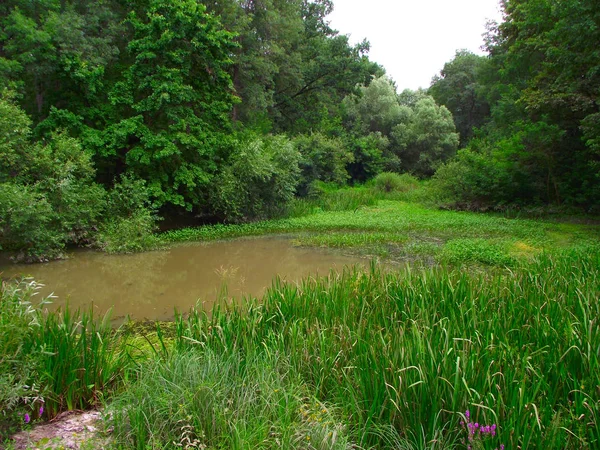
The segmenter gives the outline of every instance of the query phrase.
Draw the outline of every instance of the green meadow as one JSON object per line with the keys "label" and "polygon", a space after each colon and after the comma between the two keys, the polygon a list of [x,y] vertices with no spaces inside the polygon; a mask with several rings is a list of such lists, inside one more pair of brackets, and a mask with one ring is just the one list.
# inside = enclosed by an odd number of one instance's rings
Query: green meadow
{"label": "green meadow", "polygon": [[[2,430],[4,438],[17,428],[25,413],[40,421],[68,409],[103,408],[111,446],[126,449],[204,448],[209,449],[289,448],[304,449],[405,449],[596,448],[600,443],[600,326],[600,262],[599,227],[589,220],[532,219],[434,209],[411,201],[361,192],[349,190],[327,206],[323,199],[302,205],[304,216],[239,225],[218,225],[172,231],[156,237],[164,245],[180,241],[221,239],[262,234],[291,234],[296,245],[330,247],[374,259],[368,270],[350,269],[295,284],[276,279],[263,298],[248,298],[239,306],[221,306],[212,311],[194,310],[178,315],[173,323],[127,324],[115,330],[107,317],[101,320],[85,312],[44,313],[35,296],[36,282],[3,283],[2,293],[0,382],[5,406]],[[42,419],[36,416],[41,404],[45,408]]]}

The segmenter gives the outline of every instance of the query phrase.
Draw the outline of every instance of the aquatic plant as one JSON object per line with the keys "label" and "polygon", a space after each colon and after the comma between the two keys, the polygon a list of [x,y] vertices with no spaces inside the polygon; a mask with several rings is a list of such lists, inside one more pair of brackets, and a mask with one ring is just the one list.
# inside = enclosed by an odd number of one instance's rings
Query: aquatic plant
{"label": "aquatic plant", "polygon": [[[300,286],[277,281],[260,302],[252,301],[244,307],[206,314],[198,311],[176,321],[176,345],[180,351],[191,348],[209,350],[218,354],[266,352],[289,355],[290,370],[298,374],[316,398],[339,408],[347,423],[350,438],[363,447],[380,446],[388,442],[407,442],[419,449],[429,442],[458,442],[463,429],[453,413],[466,396],[470,404],[478,405],[478,424],[501,424],[512,433],[500,436],[508,449],[536,445],[546,448],[592,448],[599,443],[600,400],[594,387],[600,384],[598,353],[600,336],[595,320],[600,314],[600,251],[569,251],[557,256],[540,255],[528,266],[501,273],[476,273],[438,268],[385,273],[374,267],[367,274],[354,270],[324,278],[305,280]],[[477,439],[487,436],[488,428],[477,427]]]}

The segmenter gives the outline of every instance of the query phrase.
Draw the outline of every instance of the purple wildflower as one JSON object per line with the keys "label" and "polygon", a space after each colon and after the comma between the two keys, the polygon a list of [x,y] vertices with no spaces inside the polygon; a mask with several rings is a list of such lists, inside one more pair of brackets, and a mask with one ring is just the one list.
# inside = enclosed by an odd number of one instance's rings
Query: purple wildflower
{"label": "purple wildflower", "polygon": [[25,423],[29,423],[30,422],[30,418],[29,414],[26,413],[24,416],[24,421]]}
{"label": "purple wildflower", "polygon": [[470,418],[470,414],[469,410],[466,410],[465,415],[465,416],[468,420]]}
{"label": "purple wildflower", "polygon": [[44,409],[43,404],[39,409],[39,416],[42,416],[44,411]]}

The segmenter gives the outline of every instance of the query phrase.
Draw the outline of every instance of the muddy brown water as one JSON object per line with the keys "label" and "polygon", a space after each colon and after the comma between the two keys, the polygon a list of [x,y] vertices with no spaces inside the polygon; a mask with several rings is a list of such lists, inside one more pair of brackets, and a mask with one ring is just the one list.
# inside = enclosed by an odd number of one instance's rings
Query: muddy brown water
{"label": "muddy brown water", "polygon": [[33,265],[0,264],[0,273],[3,278],[26,275],[45,285],[40,294],[45,296],[53,292],[57,297],[53,302],[52,308],[64,306],[67,300],[71,308],[87,308],[92,304],[95,313],[103,314],[112,307],[112,319],[118,320],[128,316],[135,320],[168,320],[172,318],[175,310],[186,311],[199,302],[205,310],[210,310],[218,299],[230,298],[237,302],[243,296],[261,296],[276,276],[288,281],[296,282],[307,276],[326,275],[332,270],[340,271],[346,266],[358,265],[365,266],[368,262],[364,259],[347,256],[328,249],[294,247],[288,237],[262,237],[181,245],[165,250],[126,255],[111,255],[90,251],[77,251],[71,254],[69,259]]}

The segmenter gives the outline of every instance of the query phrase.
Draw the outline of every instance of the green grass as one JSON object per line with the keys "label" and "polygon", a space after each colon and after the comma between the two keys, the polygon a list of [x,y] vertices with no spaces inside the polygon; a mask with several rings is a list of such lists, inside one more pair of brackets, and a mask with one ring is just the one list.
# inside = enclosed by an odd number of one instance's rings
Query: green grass
{"label": "green grass", "polygon": [[91,312],[66,310],[48,314],[44,309],[49,299],[36,299],[39,285],[32,280],[25,279],[15,282],[2,282],[0,297],[0,442],[23,424],[26,413],[33,420],[48,419],[65,410],[82,409],[100,405],[103,398],[120,385],[124,372],[129,364],[124,341],[119,331],[113,330],[108,315],[102,318],[94,318]]}
{"label": "green grass", "polygon": [[[591,225],[439,210],[389,198],[406,192],[378,194],[370,187],[330,193],[330,201],[305,201],[296,217],[239,225],[220,225],[172,231],[158,236],[161,243],[219,239],[274,233],[290,233],[297,245],[333,247],[395,260],[424,261],[429,264],[371,266],[370,271],[352,269],[296,284],[276,281],[263,297],[209,312],[194,310],[169,325],[131,326],[117,331],[83,313],[44,314],[32,302],[36,284],[3,284],[0,323],[0,400],[4,411],[11,410],[13,421],[32,407],[22,386],[37,383],[36,394],[46,400],[46,418],[64,409],[106,404],[115,448],[317,448],[464,449],[468,443],[475,448],[545,448],[590,449],[600,448],[600,227]],[[476,435],[471,443],[464,425],[466,409],[474,422],[497,425],[497,436]],[[126,329],[145,335],[125,339]]]}
{"label": "green grass", "polygon": [[114,428],[113,437],[117,445],[141,450],[169,446],[188,448],[267,449],[296,448],[349,449],[345,428],[336,409],[312,397],[310,390],[291,368],[288,359],[280,354],[267,352],[257,347],[257,353],[242,353],[231,349],[227,352],[198,351],[192,350],[177,352],[163,360],[157,359],[140,366],[138,380],[119,396],[109,407],[109,425]]}
{"label": "green grass", "polygon": [[[600,251],[571,251],[537,256],[527,267],[499,273],[473,272],[441,268],[384,273],[374,266],[366,273],[351,270],[325,278],[305,280],[300,286],[277,281],[261,300],[251,300],[244,307],[214,311],[210,316],[199,310],[177,320],[175,344],[170,357],[141,368],[140,377],[112,406],[124,416],[117,416],[119,442],[129,448],[142,448],[140,442],[153,442],[153,449],[177,440],[177,423],[185,424],[189,438],[208,448],[275,448],[283,442],[283,448],[338,448],[314,443],[339,429],[339,446],[356,445],[348,448],[464,448],[465,428],[460,423],[468,409],[474,422],[497,425],[498,435],[478,442],[484,448],[558,448],[591,449],[600,446],[600,368],[599,364],[600,332],[597,321],[600,316]],[[303,414],[313,402],[327,412],[328,429],[307,432]]]}
{"label": "green grass", "polygon": [[300,245],[354,249],[360,253],[375,254],[391,258],[434,260],[440,262],[512,266],[519,262],[526,261],[543,252],[553,252],[571,248],[597,246],[600,239],[600,226],[554,222],[550,220],[513,219],[498,216],[467,212],[445,211],[433,209],[414,203],[386,200],[378,200],[374,206],[360,206],[353,210],[325,211],[319,210],[300,217],[238,225],[219,225],[171,231],[160,235],[163,240],[168,243],[195,240],[212,240],[275,233],[302,233],[295,238],[295,244]]}

